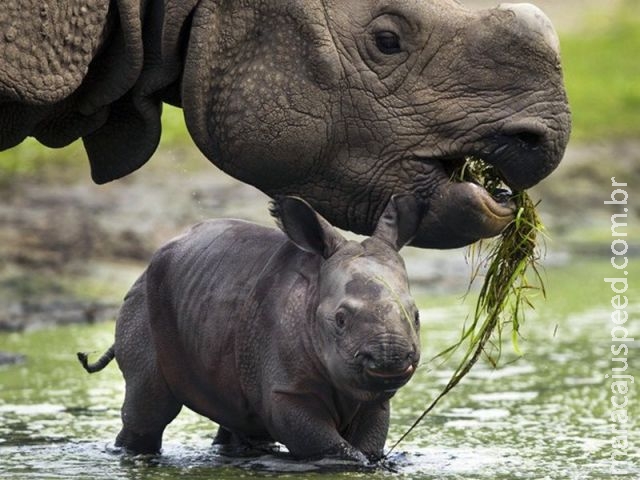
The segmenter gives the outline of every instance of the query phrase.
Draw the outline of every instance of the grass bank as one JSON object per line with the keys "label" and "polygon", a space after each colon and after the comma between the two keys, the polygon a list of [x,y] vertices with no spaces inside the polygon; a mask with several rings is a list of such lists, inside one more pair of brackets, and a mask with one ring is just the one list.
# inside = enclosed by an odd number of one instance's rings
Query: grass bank
{"label": "grass bank", "polygon": [[601,21],[595,12],[589,23],[589,28],[581,32],[568,34],[562,37],[562,56],[566,83],[573,115],[573,140],[588,141],[640,136],[640,63],[637,56],[640,51],[640,3],[636,0],[624,1],[613,17]]}

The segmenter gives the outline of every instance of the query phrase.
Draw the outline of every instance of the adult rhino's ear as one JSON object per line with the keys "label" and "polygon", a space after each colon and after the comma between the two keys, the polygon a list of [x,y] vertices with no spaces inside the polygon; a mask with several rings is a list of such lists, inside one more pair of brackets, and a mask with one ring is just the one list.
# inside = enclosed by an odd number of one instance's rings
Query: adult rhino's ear
{"label": "adult rhino's ear", "polygon": [[322,217],[305,201],[297,197],[277,197],[270,206],[270,212],[277,221],[278,225],[289,238],[294,243],[301,249],[321,256],[326,259],[333,255],[336,251],[346,240],[334,227]]}
{"label": "adult rhino's ear", "polygon": [[392,196],[384,211],[379,219],[375,230],[372,236],[386,242],[397,250],[399,250],[413,239],[416,234],[422,218],[425,212],[425,205],[423,201],[415,196],[410,194]]}

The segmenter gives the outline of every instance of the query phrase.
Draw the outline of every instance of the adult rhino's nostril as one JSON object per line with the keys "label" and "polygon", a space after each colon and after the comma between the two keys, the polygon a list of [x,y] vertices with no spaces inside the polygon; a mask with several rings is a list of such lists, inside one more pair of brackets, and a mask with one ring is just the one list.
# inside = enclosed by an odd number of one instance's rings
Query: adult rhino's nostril
{"label": "adult rhino's nostril", "polygon": [[542,143],[543,139],[542,136],[536,133],[532,132],[523,131],[515,134],[514,137],[527,147],[532,148],[538,147]]}
{"label": "adult rhino's nostril", "polygon": [[519,22],[523,30],[539,34],[542,40],[559,55],[560,51],[560,43],[558,35],[551,21],[541,9],[534,5],[527,3],[504,3],[496,7],[500,10],[504,10],[511,11]]}
{"label": "adult rhino's nostril", "polygon": [[547,138],[547,129],[539,124],[530,122],[516,122],[518,123],[509,124],[503,127],[502,134],[514,141],[518,142],[518,147],[532,150],[536,149],[545,143]]}

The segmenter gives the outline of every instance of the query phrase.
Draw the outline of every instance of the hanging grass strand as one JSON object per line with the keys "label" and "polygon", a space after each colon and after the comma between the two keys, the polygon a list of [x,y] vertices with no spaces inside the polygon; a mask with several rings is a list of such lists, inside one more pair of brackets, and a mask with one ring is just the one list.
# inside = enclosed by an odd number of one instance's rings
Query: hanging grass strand
{"label": "hanging grass strand", "polygon": [[[479,276],[483,266],[486,266],[483,284],[479,292],[474,314],[469,324],[464,327],[459,341],[436,356],[436,358],[448,358],[462,346],[466,345],[465,353],[446,386],[386,454],[391,453],[435,407],[441,399],[455,387],[465,377],[482,355],[495,367],[499,364],[502,351],[502,336],[508,326],[511,330],[511,341],[515,352],[521,356],[519,344],[520,328],[524,320],[526,307],[533,308],[531,294],[546,294],[538,265],[540,257],[537,247],[538,235],[545,231],[536,211],[536,206],[526,192],[520,192],[512,197],[516,208],[516,216],[485,255],[485,244],[480,242],[471,248],[472,275],[470,285]],[[458,172],[458,180],[472,181],[481,185],[491,194],[500,195],[502,182],[492,167],[478,160],[470,159]]]}

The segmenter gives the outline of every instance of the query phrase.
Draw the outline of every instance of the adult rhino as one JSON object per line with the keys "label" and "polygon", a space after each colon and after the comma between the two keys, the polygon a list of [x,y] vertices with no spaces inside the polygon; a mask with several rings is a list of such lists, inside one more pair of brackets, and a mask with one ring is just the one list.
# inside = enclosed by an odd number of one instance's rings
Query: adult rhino
{"label": "adult rhino", "polygon": [[71,0],[64,1],[4,0],[0,3],[0,150],[16,145],[30,134],[49,147],[60,147],[82,137],[91,165],[93,179],[99,184],[129,174],[147,161],[158,145],[162,101],[181,106],[191,135],[204,154],[227,173],[272,195],[303,195],[331,224],[369,235],[392,194],[412,192],[430,204],[412,244],[420,247],[455,248],[498,233],[513,217],[513,203],[493,197],[476,184],[450,181],[451,171],[471,155],[496,166],[510,190],[521,190],[535,185],[557,167],[569,138],[570,116],[562,78],[557,37],[547,17],[536,7],[526,4],[503,4],[495,9],[473,12],[453,0]]}

